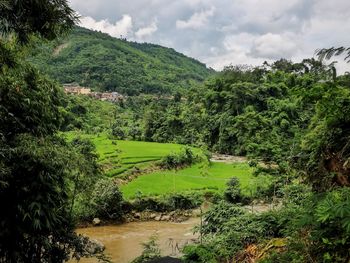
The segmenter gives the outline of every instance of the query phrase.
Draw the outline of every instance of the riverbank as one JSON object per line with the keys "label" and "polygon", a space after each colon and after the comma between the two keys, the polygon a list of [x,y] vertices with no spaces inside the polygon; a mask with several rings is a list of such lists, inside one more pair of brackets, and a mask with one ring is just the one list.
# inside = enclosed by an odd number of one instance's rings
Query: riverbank
{"label": "riverbank", "polygon": [[[143,243],[148,241],[150,237],[155,236],[157,237],[157,241],[162,255],[170,255],[174,257],[178,257],[181,256],[181,248],[187,244],[194,242],[198,239],[198,235],[193,233],[193,228],[200,223],[200,217],[193,217],[180,223],[167,221],[145,221],[131,222],[118,225],[109,225],[105,226],[80,228],[76,230],[77,233],[84,235],[92,239],[102,243],[105,247],[105,252],[107,256],[109,256],[112,262],[125,263],[129,262],[141,254],[143,249],[142,244]],[[78,262],[83,263],[96,263],[99,261],[94,258],[83,259]],[[78,261],[69,261],[72,263]]]}

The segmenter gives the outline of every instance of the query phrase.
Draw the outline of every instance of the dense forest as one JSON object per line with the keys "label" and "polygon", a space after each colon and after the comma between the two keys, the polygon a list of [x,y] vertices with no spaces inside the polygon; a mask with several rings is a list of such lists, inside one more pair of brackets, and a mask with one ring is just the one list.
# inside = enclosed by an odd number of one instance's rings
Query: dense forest
{"label": "dense forest", "polygon": [[62,84],[74,82],[102,91],[116,91],[124,94],[133,95],[141,93],[161,94],[169,94],[188,89],[202,81],[215,72],[196,60],[185,56],[172,49],[153,44],[130,42],[124,39],[116,39],[104,33],[93,31],[76,26],[70,35],[49,43],[43,42],[33,51],[30,60],[45,73]]}
{"label": "dense forest", "polygon": [[[88,238],[75,233],[76,225],[97,220],[107,223],[122,223],[132,215],[140,218],[142,213],[158,213],[162,216],[200,207],[200,225],[195,228],[200,238],[183,248],[181,261],[190,263],[239,262],[350,262],[350,74],[338,75],[333,64],[327,65],[322,59],[350,50],[345,48],[320,50],[320,59],[305,59],[298,63],[282,59],[259,66],[230,66],[215,74],[204,65],[171,50],[154,45],[133,43],[112,38],[104,34],[76,27],[77,15],[64,0],[0,2],[0,200],[2,211],[0,218],[0,262],[60,262],[94,256],[105,262],[110,262],[101,248]],[[131,95],[117,103],[104,102],[88,97],[65,94],[57,82],[75,82],[101,90],[115,90]],[[128,191],[127,187],[137,180],[152,180],[151,187],[166,180],[166,173],[171,173],[171,191],[166,191],[160,183],[158,195],[146,195],[140,191]],[[151,240],[140,257],[132,262],[148,262],[161,257],[155,241]],[[237,164],[219,164],[212,161],[212,153],[239,155],[248,161]],[[261,212],[250,210],[258,202],[271,204],[272,208]],[[177,189],[173,183],[185,170],[189,175]],[[185,188],[196,180],[203,180],[207,187]],[[211,183],[209,174],[213,169],[219,182]],[[223,172],[231,174],[229,179],[220,177]],[[203,201],[209,209],[202,214]],[[168,96],[153,96],[157,92]],[[249,185],[248,179],[256,184]]]}

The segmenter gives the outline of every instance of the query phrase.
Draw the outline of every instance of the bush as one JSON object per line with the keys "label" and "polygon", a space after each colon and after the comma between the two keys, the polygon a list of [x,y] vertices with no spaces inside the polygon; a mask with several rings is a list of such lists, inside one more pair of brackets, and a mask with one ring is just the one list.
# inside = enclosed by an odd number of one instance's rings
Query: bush
{"label": "bush", "polygon": [[232,177],[227,183],[227,187],[224,193],[225,200],[226,200],[231,203],[239,203],[241,202],[243,198],[241,192],[239,179],[235,177]]}
{"label": "bush", "polygon": [[191,193],[189,194],[171,194],[166,196],[154,197],[146,197],[144,198],[140,197],[131,204],[134,210],[139,211],[143,211],[147,210],[159,212],[164,212],[178,210],[182,210],[193,209],[197,207],[202,203],[202,199],[198,193]]}
{"label": "bush", "polygon": [[204,220],[206,224],[203,226],[202,231],[203,234],[207,234],[219,232],[221,231],[224,224],[224,223],[228,222],[230,218],[241,215],[245,213],[246,213],[241,207],[234,205],[224,201],[222,201],[217,204],[213,205],[205,214],[204,216]]}
{"label": "bush", "polygon": [[195,155],[191,149],[192,148],[186,147],[183,149],[178,153],[173,153],[163,157],[160,163],[160,166],[165,169],[176,169],[185,167],[193,164],[199,161],[199,156]]}
{"label": "bush", "polygon": [[190,245],[185,247],[183,251],[184,255],[183,259],[185,263],[214,263],[218,262],[215,257],[213,252],[214,252],[210,247],[203,245]]}
{"label": "bush", "polygon": [[139,211],[143,211],[147,210],[159,212],[163,212],[171,210],[170,206],[166,203],[164,199],[157,197],[145,197],[143,198],[141,197],[139,198],[133,202],[131,204],[134,210]]}
{"label": "bush", "polygon": [[185,195],[181,194],[173,194],[175,195],[170,195],[167,199],[167,201],[170,205],[172,208],[172,210],[183,209],[183,210],[192,209],[198,207],[202,202],[203,201],[198,194]]}
{"label": "bush", "polygon": [[204,198],[205,200],[210,202],[211,203],[216,204],[223,200],[223,198],[222,194],[221,194],[216,191],[211,191],[209,190],[204,193]]}
{"label": "bush", "polygon": [[[197,228],[202,234],[206,250],[203,251],[203,247],[197,251],[197,247],[185,252],[187,257],[191,259],[200,259],[198,254],[206,252],[211,253],[217,258],[218,262],[231,262],[238,254],[243,249],[251,244],[255,244],[276,237],[283,237],[287,228],[290,224],[290,219],[299,211],[292,208],[281,211],[271,211],[260,214],[253,214],[248,212],[241,207],[223,201],[211,207],[209,211],[204,214],[204,223],[201,229]],[[200,260],[197,262],[206,262]]]}
{"label": "bush", "polygon": [[159,247],[157,243],[157,237],[155,236],[151,236],[148,242],[142,243],[144,249],[143,250],[142,254],[131,262],[132,263],[145,263],[150,261],[151,260],[156,259],[161,257],[160,251]]}
{"label": "bush", "polygon": [[115,183],[108,179],[102,179],[95,184],[94,189],[92,193],[91,200],[92,208],[96,216],[107,219],[114,219],[121,220],[123,215],[122,204],[123,206],[123,199],[122,194]]}
{"label": "bush", "polygon": [[300,184],[289,184],[291,185],[287,185],[280,190],[283,196],[283,202],[284,204],[288,204],[292,203],[297,205],[301,205],[305,199],[311,196],[311,188],[306,185]]}
{"label": "bush", "polygon": [[115,138],[119,140],[124,140],[126,137],[125,132],[122,128],[116,127],[115,126],[112,130],[112,134],[114,137]]}

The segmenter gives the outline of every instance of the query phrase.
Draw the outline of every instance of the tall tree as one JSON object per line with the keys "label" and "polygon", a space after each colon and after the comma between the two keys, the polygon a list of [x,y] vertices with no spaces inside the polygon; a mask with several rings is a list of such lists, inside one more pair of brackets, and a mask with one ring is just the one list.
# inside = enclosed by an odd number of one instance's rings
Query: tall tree
{"label": "tall tree", "polygon": [[348,64],[350,61],[350,47],[345,47],[341,46],[343,47],[337,47],[325,48],[316,50],[316,54],[319,58],[321,60],[326,59],[328,60],[334,56],[339,56],[345,53],[345,57],[344,59]]}
{"label": "tall tree", "polygon": [[52,40],[71,29],[77,20],[77,15],[69,6],[67,0],[0,0],[0,33],[5,36],[15,35],[21,43],[28,43],[30,35],[35,34],[47,39]]}
{"label": "tall tree", "polygon": [[14,0],[0,2],[0,63],[0,200],[1,213],[0,218],[0,262],[61,262],[78,253],[83,253],[83,239],[78,238],[74,231],[74,223],[70,212],[71,203],[69,198],[72,194],[72,178],[76,177],[76,173],[90,174],[90,171],[81,169],[75,165],[82,156],[56,135],[62,118],[60,106],[61,91],[56,84],[44,77],[35,69],[26,63],[22,52],[18,52],[22,44],[27,44],[32,34],[48,39],[52,39],[73,27],[76,16],[65,0]]}

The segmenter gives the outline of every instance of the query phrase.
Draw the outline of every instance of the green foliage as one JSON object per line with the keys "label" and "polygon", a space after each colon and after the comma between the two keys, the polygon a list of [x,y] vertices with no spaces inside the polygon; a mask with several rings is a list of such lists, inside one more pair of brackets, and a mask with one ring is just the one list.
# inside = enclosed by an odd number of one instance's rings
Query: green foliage
{"label": "green foliage", "polygon": [[[75,138],[70,142],[71,150],[75,152],[74,164],[75,165],[71,164],[72,168],[76,168],[71,176],[71,180],[73,184],[73,192],[71,197],[72,203],[71,208],[73,215],[76,220],[91,220],[95,213],[94,208],[91,204],[91,195],[95,184],[97,180],[99,180],[102,175],[101,168],[97,161],[98,157],[96,153],[96,148],[89,140],[80,138]],[[84,173],[76,172],[83,169]]]}
{"label": "green foliage", "polygon": [[291,204],[302,205],[304,200],[310,197],[311,193],[311,190],[309,186],[302,184],[288,184],[281,189],[281,191],[283,195],[283,202],[286,204]]}
{"label": "green foliage", "polygon": [[0,102],[1,100],[0,114],[1,124],[0,129],[0,133],[4,138],[9,139],[13,138],[16,134],[23,133],[31,133],[37,136],[42,136],[54,133],[59,127],[62,116],[59,107],[62,95],[61,91],[55,84],[39,74],[37,70],[27,65],[22,65],[12,69],[7,69],[0,76]]}
{"label": "green foliage", "polygon": [[40,45],[33,53],[32,61],[44,72],[54,79],[62,83],[77,82],[84,86],[88,86],[97,90],[116,91],[129,95],[142,93],[159,94],[168,94],[187,89],[208,77],[213,71],[206,68],[205,65],[191,58],[189,58],[171,49],[151,44],[129,42],[123,39],[117,39],[100,32],[91,31],[87,29],[76,27],[73,33],[66,38],[62,38],[54,43]]}
{"label": "green foliage", "polygon": [[332,58],[334,56],[338,56],[344,54],[342,53],[346,53],[346,55],[344,59],[345,61],[349,62],[350,54],[350,49],[349,47],[345,47],[341,46],[343,47],[335,47],[319,49],[316,52],[320,60],[322,60],[326,58],[328,60]]}
{"label": "green foliage", "polygon": [[27,1],[2,1],[0,5],[0,11],[1,15],[0,22],[0,31],[2,35],[9,36],[13,33],[21,43],[27,43],[31,35],[38,35],[46,39],[52,40],[70,30],[74,25],[77,20],[77,15],[69,6],[66,0],[55,0],[43,1],[45,0],[38,1],[31,0]]}
{"label": "green foliage", "polygon": [[131,263],[145,263],[150,261],[161,257],[159,246],[157,243],[157,236],[151,236],[148,242],[142,243],[143,247],[143,251],[141,255],[132,261]]}
{"label": "green foliage", "polygon": [[316,194],[310,195],[299,205],[295,205],[289,204],[278,213],[280,223],[284,223],[284,229],[281,233],[289,235],[289,241],[287,246],[283,253],[272,253],[264,262],[288,261],[295,262],[347,262],[350,255],[348,249],[350,240],[349,229],[349,199],[350,197],[348,188],[334,190],[325,194]]}
{"label": "green foliage", "polygon": [[227,187],[224,193],[224,196],[227,201],[231,203],[238,203],[242,201],[241,189],[240,186],[239,179],[235,177],[232,177],[227,183]]}
{"label": "green foliage", "polygon": [[208,212],[204,215],[204,220],[206,223],[203,227],[201,231],[202,234],[216,233],[221,232],[223,229],[224,225],[231,217],[238,216],[245,214],[244,210],[241,208],[237,206],[231,204],[224,201],[222,201],[217,204],[213,205]]}
{"label": "green foliage", "polygon": [[274,237],[279,236],[283,233],[283,227],[286,222],[280,217],[280,213],[274,212],[270,212],[259,214],[253,214],[240,207],[222,201],[217,204],[213,205],[208,212],[205,213],[204,218],[204,224],[201,228],[197,228],[203,236],[204,243],[184,250],[185,254],[185,258],[192,258],[196,257],[199,258],[198,254],[210,255],[214,260],[214,258],[219,262],[230,260],[238,260],[237,256],[240,251],[249,245]]}
{"label": "green foliage", "polygon": [[[80,186],[79,177],[88,177],[98,168],[94,166],[94,156],[90,154],[90,148],[79,143],[76,150],[70,145],[56,135],[62,120],[61,103],[62,94],[59,87],[42,75],[32,67],[24,62],[26,49],[18,44],[27,44],[29,40],[34,34],[47,39],[52,39],[71,28],[76,20],[75,13],[69,7],[66,0],[56,1],[2,1],[0,5],[0,32],[1,36],[0,51],[0,117],[1,121],[0,130],[0,204],[2,208],[0,223],[2,230],[0,234],[0,262],[59,262],[66,261],[72,257],[78,258],[82,255],[91,256],[91,252],[86,250],[87,240],[78,236],[74,231],[75,227],[72,212],[75,197]],[[86,166],[77,165],[85,162]],[[92,161],[92,165],[86,165]]]}
{"label": "green foliage", "polygon": [[111,128],[112,129],[111,133],[113,137],[119,140],[127,139],[126,138],[126,133],[124,129],[122,127],[121,123],[115,122]]}
{"label": "green foliage", "polygon": [[160,162],[160,166],[163,168],[171,170],[172,169],[177,169],[192,165],[200,160],[199,156],[194,154],[190,147],[186,147],[177,153],[172,153],[162,158]]}
{"label": "green foliage", "polygon": [[90,200],[92,207],[96,217],[107,219],[112,219],[121,220],[123,215],[122,206],[123,199],[122,194],[118,188],[116,184],[115,184],[109,179],[100,179],[95,185],[91,195]]}
{"label": "green foliage", "polygon": [[[67,252],[60,248],[60,243],[72,243],[74,226],[70,219],[68,198],[69,194],[66,179],[70,173],[66,166],[69,161],[64,143],[54,138],[37,138],[28,134],[22,134],[12,140],[12,147],[1,148],[1,166],[7,169],[0,171],[1,181],[0,201],[3,211],[0,222],[3,229],[0,235],[0,258],[8,262],[40,262],[57,257],[63,259],[68,256]],[[41,254],[43,249],[46,254]]]}
{"label": "green foliage", "polygon": [[62,102],[64,109],[62,109],[63,119],[62,124],[61,122],[60,130],[65,131],[70,131],[79,130],[83,131],[87,133],[96,133],[103,132],[109,130],[113,121],[115,117],[115,105],[109,102],[97,100],[86,96],[62,95],[64,101]]}
{"label": "green foliage", "polygon": [[307,133],[302,143],[301,158],[298,158],[297,167],[305,172],[306,178],[316,189],[324,191],[335,185],[338,186],[350,186],[349,169],[350,147],[349,143],[350,131],[350,120],[349,116],[350,108],[349,89],[334,85],[323,85],[318,87],[318,91],[322,92],[316,106],[316,113],[313,118]]}
{"label": "green foliage", "polygon": [[[77,238],[73,232],[74,226],[71,213],[75,198],[79,197],[80,193],[99,172],[96,162],[96,157],[92,154],[93,148],[87,143],[76,141],[68,144],[55,136],[62,119],[60,108],[60,99],[61,93],[58,87],[44,77],[40,76],[38,72],[29,66],[20,66],[16,68],[8,68],[4,74],[0,74],[0,89],[1,103],[0,112],[2,123],[0,127],[1,141],[0,165],[1,199],[4,212],[0,222],[4,229],[1,236],[1,253],[0,257],[15,262],[48,260],[57,257],[57,260],[66,258],[74,247]],[[67,249],[56,244],[67,244]],[[41,255],[41,249],[46,250],[45,254]],[[20,253],[14,248],[21,249]]]}
{"label": "green foliage", "polygon": [[215,253],[210,247],[203,245],[189,245],[185,247],[183,251],[184,255],[184,262],[189,263],[214,263],[218,262],[215,257]]}
{"label": "green foliage", "polygon": [[[141,138],[147,141],[166,142],[171,142],[201,146],[205,145],[211,150],[223,153],[238,155],[245,155],[256,158],[265,162],[285,162],[287,158],[291,158],[298,154],[300,147],[300,141],[306,132],[315,110],[316,103],[320,98],[322,82],[332,79],[327,67],[314,60],[310,59],[296,64],[283,60],[276,62],[268,67],[229,67],[219,74],[205,82],[201,87],[191,89],[186,95],[186,100],[172,99],[154,99],[147,97],[139,97],[136,104],[134,99],[127,100],[123,105],[122,114],[128,113],[132,116],[127,123],[118,122],[118,128],[126,131],[133,127],[138,127],[142,133]],[[331,85],[331,82],[324,82],[324,86]]]}
{"label": "green foliage", "polygon": [[203,200],[200,194],[195,192],[189,192],[191,193],[177,194],[169,194],[161,196],[155,197],[144,197],[140,196],[130,203],[132,208],[137,211],[145,211],[147,210],[152,211],[163,212],[179,210],[185,210],[197,208],[201,204]]}
{"label": "green foliage", "polygon": [[0,114],[2,121],[0,128],[1,142],[0,165],[1,205],[4,211],[0,219],[3,230],[0,236],[0,259],[7,262],[37,262],[50,261],[57,262],[67,258],[73,249],[82,249],[76,246],[78,236],[74,234],[74,226],[71,214],[72,202],[76,186],[75,175],[85,176],[90,166],[77,167],[78,160],[84,161],[84,154],[79,151],[75,152],[69,145],[55,136],[61,122],[60,105],[60,98],[61,94],[58,87],[41,75],[30,66],[18,64],[15,68],[4,69],[0,75]]}

